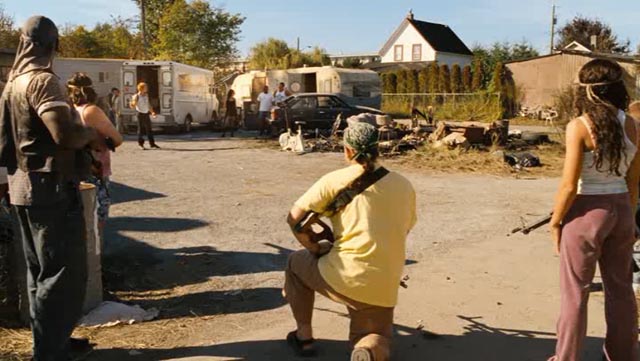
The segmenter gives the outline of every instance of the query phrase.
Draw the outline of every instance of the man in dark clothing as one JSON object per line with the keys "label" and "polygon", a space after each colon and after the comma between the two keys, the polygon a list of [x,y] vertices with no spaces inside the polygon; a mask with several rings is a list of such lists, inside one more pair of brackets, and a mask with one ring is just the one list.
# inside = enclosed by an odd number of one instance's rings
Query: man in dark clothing
{"label": "man in dark clothing", "polygon": [[8,168],[10,198],[18,216],[27,266],[27,282],[35,361],[59,361],[68,359],[71,333],[82,314],[87,275],[86,232],[78,186],[81,166],[87,165],[83,150],[87,145],[97,146],[100,141],[95,131],[85,127],[72,115],[65,92],[51,68],[52,62],[58,43],[58,30],[50,19],[40,16],[35,16],[28,19],[22,28],[16,58],[0,101],[0,165]]}

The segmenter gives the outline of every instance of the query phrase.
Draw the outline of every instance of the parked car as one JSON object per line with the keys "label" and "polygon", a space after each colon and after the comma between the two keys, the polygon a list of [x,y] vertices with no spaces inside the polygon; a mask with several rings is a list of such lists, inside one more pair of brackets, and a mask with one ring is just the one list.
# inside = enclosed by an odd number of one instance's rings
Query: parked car
{"label": "parked car", "polygon": [[272,126],[279,130],[283,130],[287,128],[286,120],[289,120],[289,126],[293,128],[296,122],[304,122],[301,127],[305,130],[330,130],[339,114],[344,121],[340,128],[346,128],[346,119],[351,116],[363,113],[370,113],[380,115],[385,115],[380,110],[359,106],[353,106],[344,101],[340,96],[335,94],[315,93],[299,93],[288,98],[282,103],[272,109],[270,119]]}

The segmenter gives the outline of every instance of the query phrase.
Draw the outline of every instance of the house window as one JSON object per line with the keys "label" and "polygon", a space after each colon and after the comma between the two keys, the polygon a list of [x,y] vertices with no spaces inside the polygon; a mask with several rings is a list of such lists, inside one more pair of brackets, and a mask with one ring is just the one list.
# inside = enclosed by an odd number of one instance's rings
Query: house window
{"label": "house window", "polygon": [[103,72],[99,72],[99,81],[100,83],[104,83],[105,81],[105,73]]}
{"label": "house window", "polygon": [[401,45],[395,45],[394,50],[394,61],[398,62],[403,61],[403,46]]}
{"label": "house window", "polygon": [[412,48],[412,61],[421,61],[422,59],[422,48],[421,44],[414,44]]}

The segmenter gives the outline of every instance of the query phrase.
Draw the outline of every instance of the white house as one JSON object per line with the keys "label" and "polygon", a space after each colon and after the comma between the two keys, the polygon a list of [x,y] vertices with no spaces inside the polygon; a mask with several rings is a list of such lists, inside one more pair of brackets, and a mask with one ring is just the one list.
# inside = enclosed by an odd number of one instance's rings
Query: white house
{"label": "white house", "polygon": [[457,64],[463,67],[472,63],[473,53],[455,33],[452,29],[445,25],[416,20],[410,11],[407,16],[381,49],[379,53],[381,58],[381,66],[389,66],[393,64],[401,66],[410,63],[423,63],[436,61],[440,64],[452,65]]}

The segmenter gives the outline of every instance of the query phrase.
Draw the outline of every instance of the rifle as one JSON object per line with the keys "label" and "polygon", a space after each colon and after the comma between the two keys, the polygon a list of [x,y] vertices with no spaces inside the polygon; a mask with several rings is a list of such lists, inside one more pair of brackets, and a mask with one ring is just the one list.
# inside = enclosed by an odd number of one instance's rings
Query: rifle
{"label": "rifle", "polygon": [[518,227],[512,230],[509,235],[514,234],[520,232],[525,235],[526,235],[542,226],[548,224],[551,220],[553,212],[548,215],[531,222],[533,223],[525,224],[520,227]]}
{"label": "rifle", "polygon": [[[294,230],[299,233],[305,232],[312,233],[316,236],[314,238],[320,247],[319,255],[323,255],[329,252],[331,249],[335,240],[331,227],[320,219],[321,215],[315,212],[308,212],[302,220],[295,225]],[[313,227],[313,225],[317,225],[321,228],[320,232],[316,232]]]}

